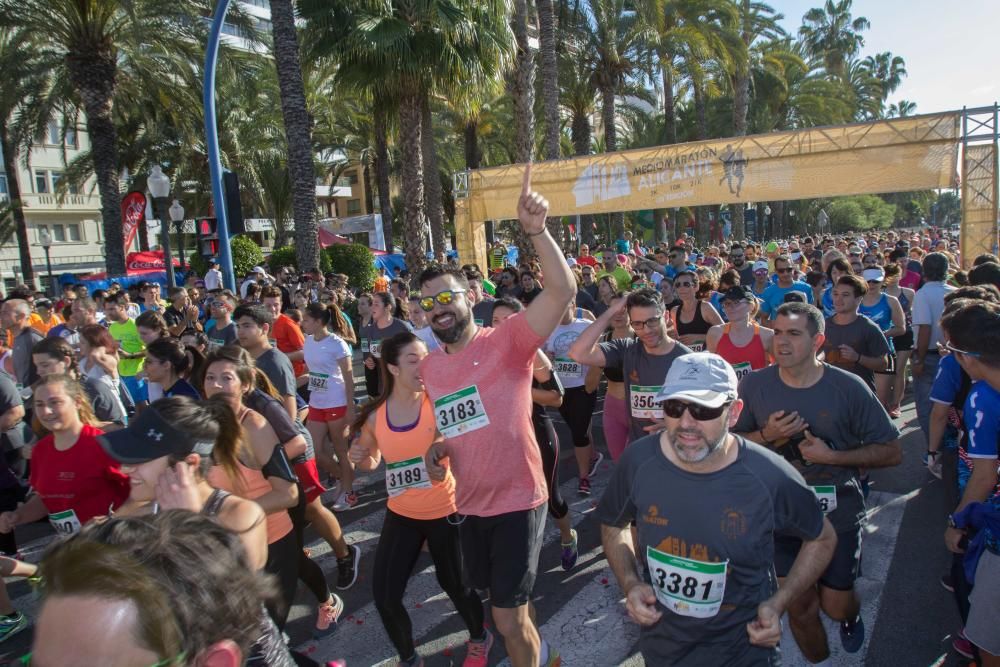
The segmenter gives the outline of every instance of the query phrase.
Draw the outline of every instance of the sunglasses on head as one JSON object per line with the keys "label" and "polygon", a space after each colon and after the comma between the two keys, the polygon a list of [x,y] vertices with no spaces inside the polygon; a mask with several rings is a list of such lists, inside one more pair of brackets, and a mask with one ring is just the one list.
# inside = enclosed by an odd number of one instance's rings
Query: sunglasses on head
{"label": "sunglasses on head", "polygon": [[692,418],[698,421],[706,421],[715,419],[721,416],[730,404],[730,402],[724,403],[718,407],[712,408],[693,403],[689,403],[678,399],[670,399],[662,402],[662,408],[666,416],[673,419],[678,419],[682,417],[685,410],[689,412]]}
{"label": "sunglasses on head", "polygon": [[426,312],[432,311],[436,303],[445,306],[449,305],[454,302],[455,296],[466,292],[467,290],[461,289],[456,290],[445,290],[431,297],[424,297],[420,299],[419,303],[422,310]]}

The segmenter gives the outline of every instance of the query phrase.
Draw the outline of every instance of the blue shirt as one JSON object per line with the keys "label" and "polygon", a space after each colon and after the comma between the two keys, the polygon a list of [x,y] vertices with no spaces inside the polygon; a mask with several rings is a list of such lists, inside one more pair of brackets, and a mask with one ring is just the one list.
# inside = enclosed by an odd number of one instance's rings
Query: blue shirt
{"label": "blue shirt", "polygon": [[[953,355],[945,355],[941,357],[931,391],[929,399],[933,402],[955,407],[959,401],[963,402],[963,385],[968,381],[963,370]],[[958,447],[958,431],[950,422],[945,429],[942,444],[943,449],[954,449]],[[960,493],[964,488],[972,468],[959,459],[959,481]]]}
{"label": "blue shirt", "polygon": [[673,280],[677,275],[677,274],[685,271],[693,273],[697,273],[697,267],[692,264],[688,264],[685,268],[679,270],[668,264],[666,265],[663,273],[667,279]]}
{"label": "blue shirt", "polygon": [[[983,464],[996,466],[998,455],[998,438],[1000,438],[1000,393],[985,381],[975,382],[965,402],[963,413],[963,421],[968,433],[967,456],[977,464],[976,459],[984,459]],[[986,546],[995,552],[1000,551],[1000,536],[992,535],[987,527]],[[995,491],[986,502],[1000,509],[1000,494]]]}
{"label": "blue shirt", "polygon": [[794,291],[802,292],[806,297],[807,303],[813,304],[812,288],[806,283],[799,281],[794,281],[790,287],[781,287],[776,284],[768,286],[761,297],[761,310],[763,314],[772,319],[776,311],[784,302],[784,296],[788,293]]}

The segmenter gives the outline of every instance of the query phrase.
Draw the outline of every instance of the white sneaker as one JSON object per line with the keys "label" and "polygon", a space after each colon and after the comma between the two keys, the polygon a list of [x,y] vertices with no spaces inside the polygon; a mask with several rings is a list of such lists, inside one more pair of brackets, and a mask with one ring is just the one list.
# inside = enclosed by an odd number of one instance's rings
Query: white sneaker
{"label": "white sneaker", "polygon": [[335,511],[343,511],[351,509],[357,504],[358,500],[355,492],[349,493],[341,493],[337,498],[331,509]]}

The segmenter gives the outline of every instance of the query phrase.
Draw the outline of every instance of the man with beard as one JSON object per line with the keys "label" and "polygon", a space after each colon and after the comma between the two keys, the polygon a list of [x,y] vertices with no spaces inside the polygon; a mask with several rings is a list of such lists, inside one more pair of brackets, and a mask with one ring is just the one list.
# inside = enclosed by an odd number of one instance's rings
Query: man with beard
{"label": "man with beard", "polygon": [[[769,665],[777,662],[782,614],[799,595],[814,585],[834,552],[835,534],[801,475],[778,455],[729,432],[739,417],[744,403],[738,398],[736,372],[720,356],[710,353],[692,353],[674,362],[656,399],[665,414],[665,432],[640,438],[626,450],[597,509],[605,554],[626,598],[626,608],[631,618],[645,628],[638,643],[646,664],[739,665]],[[775,535],[803,541],[783,586],[775,587],[772,575]],[[633,521],[637,529],[636,550],[627,528]],[[645,577],[637,561],[637,553],[648,564]]]}
{"label": "man with beard", "polygon": [[[857,375],[821,362],[816,356],[825,343],[823,314],[813,306],[802,303],[784,303],[775,312],[773,342],[776,365],[752,372],[740,382],[739,395],[745,405],[732,430],[781,454],[799,470],[809,484],[837,534],[837,547],[817,586],[811,586],[788,607],[790,629],[805,658],[814,664],[826,664],[830,653],[819,610],[840,623],[840,639],[846,652],[855,653],[864,645],[865,629],[854,587],[860,564],[862,526],[866,513],[858,469],[896,466],[902,461],[899,432],[873,392]],[[775,539],[774,567],[779,578],[791,577],[793,564],[804,545],[799,539],[782,536]]]}
{"label": "man with beard", "polygon": [[754,284],[754,271],[753,264],[746,261],[746,254],[742,245],[735,242],[729,252],[729,258],[732,268],[740,275],[740,284],[748,286]]}
{"label": "man with beard", "polygon": [[[630,441],[634,441],[652,431],[660,430],[663,416],[662,409],[655,399],[673,362],[682,355],[691,353],[690,349],[669,336],[664,318],[665,309],[662,295],[655,290],[643,289],[630,293],[626,299],[615,302],[573,342],[568,351],[568,357],[581,365],[617,369],[624,373],[627,405],[630,415]],[[599,339],[611,325],[611,320],[623,309],[627,310],[636,338],[624,338],[598,344]]]}
{"label": "man with beard", "polygon": [[491,328],[476,327],[465,274],[456,268],[431,266],[420,275],[421,309],[428,314],[431,329],[446,348],[426,356],[420,369],[443,441],[429,448],[425,461],[431,479],[444,480],[445,458],[455,474],[462,554],[475,588],[489,589],[493,616],[514,667],[558,664],[558,656],[542,642],[532,618],[530,598],[538,568],[547,497],[543,467],[531,420],[531,386],[533,361],[538,350],[559,323],[575,293],[575,282],[558,246],[545,229],[548,201],[530,189],[531,164],[526,167],[517,215],[525,235],[530,238],[546,279],[546,288],[520,313]]}

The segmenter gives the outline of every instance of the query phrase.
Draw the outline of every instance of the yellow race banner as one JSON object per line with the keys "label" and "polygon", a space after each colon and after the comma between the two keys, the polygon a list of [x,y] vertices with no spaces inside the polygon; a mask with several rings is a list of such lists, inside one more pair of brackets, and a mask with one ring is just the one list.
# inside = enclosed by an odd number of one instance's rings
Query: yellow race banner
{"label": "yellow race banner", "polygon": [[[961,112],[942,113],[832,127],[817,128],[632,150],[534,164],[531,185],[550,202],[550,214],[556,216],[761,201],[786,201],[799,199],[954,187],[956,183]],[[515,218],[524,165],[510,165],[467,172],[467,200],[464,207],[471,223]]]}

